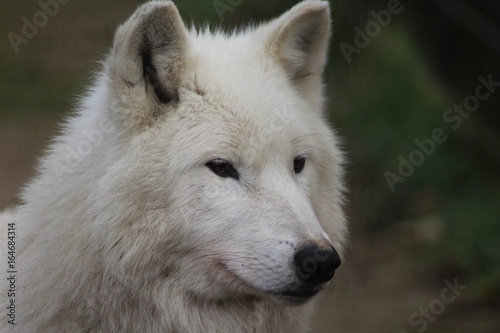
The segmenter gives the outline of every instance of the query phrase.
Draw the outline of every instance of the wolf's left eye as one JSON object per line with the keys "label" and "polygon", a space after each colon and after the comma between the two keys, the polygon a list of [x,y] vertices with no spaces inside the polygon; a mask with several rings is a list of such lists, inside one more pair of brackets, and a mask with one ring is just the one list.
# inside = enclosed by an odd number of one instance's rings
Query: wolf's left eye
{"label": "wolf's left eye", "polygon": [[305,166],[306,160],[304,157],[299,157],[301,156],[294,158],[294,164],[293,162],[294,168],[294,170],[296,174],[300,174],[303,170]]}
{"label": "wolf's left eye", "polygon": [[239,179],[239,175],[235,168],[232,165],[232,164],[222,159],[216,159],[205,164],[210,170],[218,176],[221,177],[225,178],[229,177],[237,180]]}

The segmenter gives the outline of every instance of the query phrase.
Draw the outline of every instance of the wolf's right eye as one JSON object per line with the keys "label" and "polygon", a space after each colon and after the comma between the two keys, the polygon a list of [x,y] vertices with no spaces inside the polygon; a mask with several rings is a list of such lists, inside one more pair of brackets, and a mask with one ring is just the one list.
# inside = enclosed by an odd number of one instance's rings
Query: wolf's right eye
{"label": "wolf's right eye", "polygon": [[222,159],[216,159],[205,164],[210,170],[218,176],[221,177],[226,178],[228,177],[233,178],[237,180],[239,179],[239,175],[235,168],[232,165],[232,164]]}
{"label": "wolf's right eye", "polygon": [[303,170],[305,166],[306,160],[304,157],[300,156],[294,159],[294,163],[293,164],[295,173],[298,174],[300,174]]}

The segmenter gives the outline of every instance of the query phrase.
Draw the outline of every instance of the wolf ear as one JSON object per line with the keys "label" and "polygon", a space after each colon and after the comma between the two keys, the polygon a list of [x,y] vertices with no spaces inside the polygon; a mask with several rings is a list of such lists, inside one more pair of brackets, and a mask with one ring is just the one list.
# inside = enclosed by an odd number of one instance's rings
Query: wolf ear
{"label": "wolf ear", "polygon": [[271,23],[271,33],[266,46],[268,54],[276,58],[283,65],[291,80],[301,83],[309,83],[308,78],[313,77],[317,82],[320,77],[324,69],[327,57],[328,42],[330,35],[330,16],[329,3],[325,1],[309,0],[300,3]]}
{"label": "wolf ear", "polygon": [[152,1],[143,5],[117,30],[108,68],[112,86],[117,101],[123,104],[121,108],[125,107],[136,112],[135,116],[144,121],[158,112],[159,105],[171,103],[177,100],[186,53],[188,33],[174,4],[169,1]]}

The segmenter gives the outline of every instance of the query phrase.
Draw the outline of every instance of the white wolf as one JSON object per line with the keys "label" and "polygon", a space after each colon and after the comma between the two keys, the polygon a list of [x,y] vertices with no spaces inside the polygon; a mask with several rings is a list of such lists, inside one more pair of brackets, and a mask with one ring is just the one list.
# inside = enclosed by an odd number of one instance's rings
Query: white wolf
{"label": "white wolf", "polygon": [[117,31],[113,47],[95,84],[39,165],[39,175],[24,188],[21,205],[3,217],[2,226],[10,226],[9,241],[4,244],[2,272],[11,271],[1,280],[2,332],[50,333],[69,332],[186,332],[190,333],[307,332],[315,295],[327,286],[339,264],[347,233],[342,207],[342,155],[322,113],[323,98],[322,78],[330,32],[329,4],[325,1],[305,1],[271,22],[230,34],[186,29],[173,2],[154,1],[144,4]]}

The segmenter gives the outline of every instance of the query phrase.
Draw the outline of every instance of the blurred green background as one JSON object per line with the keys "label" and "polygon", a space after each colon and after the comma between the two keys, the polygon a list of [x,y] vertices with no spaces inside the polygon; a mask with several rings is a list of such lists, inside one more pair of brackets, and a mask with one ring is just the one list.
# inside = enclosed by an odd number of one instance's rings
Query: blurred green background
{"label": "blurred green background", "polygon": [[[474,99],[480,76],[500,83],[500,2],[493,0],[437,0],[403,1],[331,0],[334,33],[326,75],[329,119],[342,137],[348,157],[349,202],[347,208],[351,220],[352,239],[345,266],[336,277],[335,290],[324,294],[314,322],[314,332],[500,332],[500,90],[500,86],[481,102],[476,111],[460,116],[460,126],[443,118],[455,106]],[[44,8],[36,1],[3,0],[0,6],[0,136],[0,209],[18,203],[18,189],[33,173],[36,160],[58,129],[58,123],[72,110],[72,106],[88,84],[111,45],[114,30],[142,1],[127,0],[89,1],[73,0],[63,5],[29,38],[19,45],[17,54],[8,37],[11,32],[22,37],[23,17],[31,21]],[[175,2],[187,23],[227,27],[270,19],[294,5],[297,1],[232,0],[180,1]],[[436,307],[446,280],[452,282],[456,279],[468,288],[443,309]],[[414,140],[428,143],[435,128],[442,129],[447,139],[442,143],[435,143],[432,153],[425,155]],[[397,177],[402,159],[418,165],[391,188],[387,180],[388,172]],[[428,318],[418,311],[429,308],[432,315]]]}

